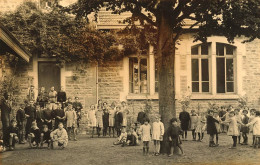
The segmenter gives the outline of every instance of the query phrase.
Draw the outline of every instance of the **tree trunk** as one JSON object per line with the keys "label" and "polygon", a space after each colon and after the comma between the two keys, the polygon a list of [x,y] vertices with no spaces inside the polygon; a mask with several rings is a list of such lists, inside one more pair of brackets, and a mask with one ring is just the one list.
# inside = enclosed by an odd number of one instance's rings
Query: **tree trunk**
{"label": "tree trunk", "polygon": [[[162,122],[163,122],[166,130],[169,127],[170,121],[173,117],[176,117],[175,104],[175,80],[174,75],[175,49],[175,45],[173,39],[173,33],[172,29],[170,25],[170,21],[171,21],[168,14],[162,10],[162,13],[159,21],[158,30],[158,36],[157,55],[160,66],[159,67],[159,112],[162,118]],[[164,141],[162,145],[161,152],[165,153],[167,150],[168,143],[166,137],[164,137]]]}

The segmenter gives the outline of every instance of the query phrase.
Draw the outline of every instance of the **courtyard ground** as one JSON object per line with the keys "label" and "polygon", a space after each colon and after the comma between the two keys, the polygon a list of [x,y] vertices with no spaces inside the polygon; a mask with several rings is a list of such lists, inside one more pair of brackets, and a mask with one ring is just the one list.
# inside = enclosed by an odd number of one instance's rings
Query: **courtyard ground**
{"label": "courtyard ground", "polygon": [[[169,158],[167,155],[153,156],[152,153],[154,144],[150,143],[150,155],[146,156],[142,156],[142,146],[128,147],[114,146],[113,143],[116,138],[90,138],[86,135],[81,135],[78,137],[78,141],[69,141],[68,147],[63,150],[33,149],[28,149],[28,145],[17,145],[16,150],[14,151],[8,151],[0,154],[0,160],[2,165],[16,164],[23,165],[21,164],[53,165],[57,165],[61,164],[66,165],[98,165],[127,164],[136,165],[143,164],[147,165],[160,164],[160,165],[169,164],[218,164],[260,164],[260,149],[254,149],[249,146],[243,146],[239,145],[236,149],[228,149],[233,139],[225,134],[221,134],[219,139],[220,146],[215,148],[208,148],[208,136],[207,134],[203,142],[195,142],[190,140],[183,142],[182,146],[185,153],[183,156],[175,155]],[[252,137],[250,136],[250,145],[252,142]],[[188,137],[191,137],[190,133]]]}

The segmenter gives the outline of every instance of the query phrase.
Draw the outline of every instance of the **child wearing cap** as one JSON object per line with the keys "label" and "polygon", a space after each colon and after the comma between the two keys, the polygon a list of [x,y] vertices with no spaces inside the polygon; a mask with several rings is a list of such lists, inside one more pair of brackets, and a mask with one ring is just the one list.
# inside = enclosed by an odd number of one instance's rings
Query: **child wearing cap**
{"label": "child wearing cap", "polygon": [[143,155],[148,155],[149,151],[149,143],[151,139],[151,125],[149,124],[149,120],[147,117],[144,121],[144,123],[141,127],[140,129],[143,143]]}
{"label": "child wearing cap", "polygon": [[219,121],[213,118],[213,112],[214,112],[213,110],[209,110],[208,112],[207,121],[207,134],[209,134],[210,135],[209,140],[209,147],[215,147],[216,145],[214,141],[214,137],[217,133],[217,131],[215,123],[219,123]]}
{"label": "child wearing cap", "polygon": [[215,119],[220,122],[215,122],[215,126],[217,131],[216,136],[216,146],[220,145],[218,143],[218,139],[219,141],[218,135],[221,131],[220,125],[221,119],[220,119],[218,111],[214,111],[213,114],[214,119]]}
{"label": "child wearing cap", "polygon": [[169,156],[169,157],[173,155],[173,151],[176,151],[177,149],[177,147],[181,150],[182,154],[184,153],[179,141],[179,137],[182,133],[182,131],[180,127],[179,127],[177,122],[177,118],[172,118],[170,121],[170,125],[168,129],[167,130],[167,137],[169,138],[170,144],[169,142],[170,146],[169,145],[170,152],[168,156]]}
{"label": "child wearing cap", "polygon": [[240,144],[244,145],[248,145],[248,139],[247,135],[249,132],[249,127],[245,126],[247,123],[248,125],[249,119],[248,115],[247,117],[248,112],[247,110],[243,110],[242,113],[243,115],[242,119],[242,123],[245,124],[241,126],[241,130],[240,130],[242,134],[243,139],[243,143]]}
{"label": "child wearing cap", "polygon": [[155,156],[158,156],[160,152],[160,141],[164,140],[163,139],[164,131],[164,125],[160,120],[160,116],[158,116],[160,115],[156,116],[155,122],[153,122],[152,127],[152,138],[154,142],[154,152]]}

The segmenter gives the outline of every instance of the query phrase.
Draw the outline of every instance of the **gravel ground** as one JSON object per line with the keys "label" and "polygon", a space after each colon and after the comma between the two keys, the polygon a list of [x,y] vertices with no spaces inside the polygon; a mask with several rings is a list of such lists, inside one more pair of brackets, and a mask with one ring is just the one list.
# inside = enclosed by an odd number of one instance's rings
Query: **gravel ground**
{"label": "gravel ground", "polygon": [[[141,164],[162,164],[160,165],[169,164],[219,164],[217,165],[226,164],[260,164],[260,149],[254,149],[249,146],[243,146],[239,145],[236,149],[227,149],[232,143],[232,138],[222,133],[219,138],[220,147],[210,148],[208,146],[208,136],[207,134],[203,142],[195,142],[190,140],[183,142],[182,146],[184,150],[185,154],[181,156],[177,155],[170,157],[166,155],[154,156],[152,155],[153,147],[153,143],[150,143],[150,154],[146,156],[142,156],[142,146],[128,147],[114,146],[113,142],[117,139],[113,138],[90,138],[86,135],[81,135],[78,137],[78,141],[70,141],[67,147],[63,150],[33,149],[28,149],[28,145],[17,145],[15,151],[8,151],[0,154],[1,165],[11,164],[56,165],[62,164],[65,165],[89,165],[96,164],[94,165],[126,164],[138,165]],[[249,136],[249,143],[252,144],[252,136]],[[192,137],[189,133],[188,137]]]}

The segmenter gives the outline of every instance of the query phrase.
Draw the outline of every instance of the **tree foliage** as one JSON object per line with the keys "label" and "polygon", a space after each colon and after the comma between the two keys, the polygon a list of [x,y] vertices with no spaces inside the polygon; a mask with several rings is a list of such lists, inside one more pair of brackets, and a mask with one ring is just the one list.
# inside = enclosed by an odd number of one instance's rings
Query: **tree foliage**
{"label": "tree foliage", "polygon": [[38,9],[34,3],[30,2],[26,2],[18,8],[15,12],[6,14],[2,16],[1,21],[12,33],[33,55],[37,55],[41,57],[54,57],[60,61],[77,61],[81,60],[86,62],[93,61],[101,62],[113,58],[120,58],[122,54],[117,47],[118,43],[116,37],[111,33],[99,31],[96,31],[95,28],[88,24],[82,19],[75,20],[74,17],[60,11],[56,8],[49,12],[44,12]]}

